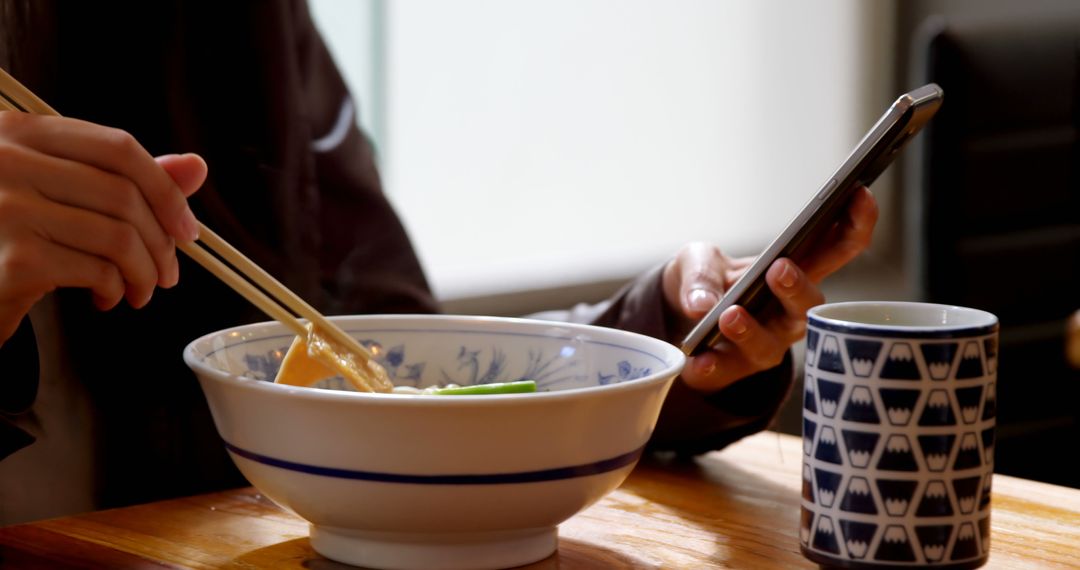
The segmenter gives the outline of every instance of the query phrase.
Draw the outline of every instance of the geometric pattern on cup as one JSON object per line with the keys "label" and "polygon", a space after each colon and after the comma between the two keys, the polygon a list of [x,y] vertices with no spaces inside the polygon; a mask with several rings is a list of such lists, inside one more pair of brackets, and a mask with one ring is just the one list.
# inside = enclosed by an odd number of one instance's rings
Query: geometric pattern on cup
{"label": "geometric pattern on cup", "polygon": [[974,558],[980,555],[979,547],[977,543],[976,534],[974,526],[971,522],[964,522],[959,527],[956,540],[952,552],[950,556],[950,560],[957,561]]}
{"label": "geometric pattern on cup", "polygon": [[978,440],[975,433],[964,433],[960,440],[960,447],[953,465],[953,470],[960,471],[976,468],[982,466],[981,455]]}
{"label": "geometric pattern on cup", "polygon": [[956,342],[945,342],[939,343],[925,342],[919,345],[930,376],[934,380],[944,380],[949,377],[959,344]]}
{"label": "geometric pattern on cup", "polygon": [[927,483],[915,514],[919,517],[941,517],[950,516],[954,514],[947,486],[943,480],[932,480]]}
{"label": "geometric pattern on cup", "polygon": [[[937,381],[941,381],[951,378],[962,380],[982,377],[995,372],[997,344],[993,337],[983,338],[981,345],[986,348],[985,354],[977,340],[967,340],[962,343],[954,341],[869,340],[855,337],[840,337],[810,329],[807,336],[821,337],[820,350],[811,351],[808,340],[806,367],[841,375],[849,373],[858,378],[876,377],[888,380],[919,380],[924,377]],[[916,344],[921,359],[916,358]]]}
{"label": "geometric pattern on cup", "polygon": [[988,551],[990,543],[990,521],[989,516],[979,519],[978,524],[981,547],[982,554],[986,554]]}
{"label": "geometric pattern on cup", "polygon": [[889,525],[885,529],[882,539],[874,556],[874,560],[894,562],[914,562],[916,558],[904,526],[900,525]]}
{"label": "geometric pattern on cup", "polygon": [[948,465],[956,438],[956,434],[943,434],[941,435],[919,435],[918,439],[925,463],[927,469],[933,472],[940,472],[945,470]]}
{"label": "geometric pattern on cup", "polygon": [[803,436],[804,454],[810,456],[813,449],[813,440],[816,434],[816,428],[817,426],[815,422],[808,418],[804,418],[802,432]]}
{"label": "geometric pattern on cup", "polygon": [[921,390],[913,389],[880,388],[878,391],[886,411],[886,416],[892,426],[906,426],[910,421],[917,403],[922,394]]}
{"label": "geometric pattern on cup", "polygon": [[982,401],[983,387],[979,385],[955,389],[954,393],[960,408],[960,416],[964,423],[971,424],[979,420],[979,408]]}
{"label": "geometric pattern on cup", "polygon": [[835,417],[845,386],[838,382],[833,382],[822,378],[818,378],[818,396],[822,414],[829,418]]}
{"label": "geometric pattern on cup", "polygon": [[976,476],[953,479],[952,484],[959,510],[963,514],[972,514],[976,508],[980,490],[981,476]]}
{"label": "geometric pattern on cup", "polygon": [[817,413],[818,409],[815,392],[815,382],[813,377],[808,373],[805,378],[804,383],[804,409],[812,413]]}
{"label": "geometric pattern on cup", "polygon": [[862,423],[879,424],[880,420],[875,402],[870,388],[866,386],[857,385],[853,387],[846,404],[842,415],[842,419]]}
{"label": "geometric pattern on cup", "polygon": [[843,477],[842,474],[833,472],[819,468],[815,468],[814,471],[818,501],[822,505],[827,508],[831,508],[838,493],[839,487]]}
{"label": "geometric pattern on cup", "polygon": [[866,468],[869,464],[876,451],[877,445],[880,438],[880,434],[876,432],[868,432],[844,429],[843,428],[842,433],[848,457],[849,464],[857,468]]}
{"label": "geometric pattern on cup", "polygon": [[987,374],[996,374],[997,355],[998,347],[998,338],[994,336],[985,338],[983,342],[987,365]]}
{"label": "geometric pattern on cup", "polygon": [[920,525],[915,527],[915,532],[920,544],[923,555],[928,562],[939,562],[944,560],[946,552],[954,527],[952,524],[946,525]]}
{"label": "geometric pattern on cup", "polygon": [[840,553],[835,530],[833,526],[832,519],[828,516],[822,515],[818,517],[817,526],[812,545],[815,549],[837,555]]}
{"label": "geometric pattern on cup", "polygon": [[858,522],[841,519],[839,522],[846,550],[849,557],[856,559],[863,559],[866,555],[870,545],[873,541],[878,525],[871,523]]}
{"label": "geometric pattern on cup", "polygon": [[956,421],[951,402],[947,391],[943,389],[930,390],[928,400],[921,415],[918,426],[951,426],[956,424]]}
{"label": "geometric pattern on cup", "polygon": [[815,355],[808,354],[804,395],[804,453],[806,458],[800,538],[804,548],[844,564],[938,565],[974,561],[987,553],[996,403],[993,381],[998,349],[992,338],[982,339],[854,338],[850,333],[815,331]]}
{"label": "geometric pattern on cup", "polygon": [[993,453],[995,437],[995,427],[989,427],[981,431],[983,450],[984,448],[985,460],[988,465],[993,462]]}
{"label": "geometric pattern on cup", "polygon": [[839,465],[843,465],[843,460],[841,456],[836,434],[834,428],[830,426],[823,426],[821,429],[814,457],[819,460]]}
{"label": "geometric pattern on cup", "polygon": [[878,478],[876,482],[880,495],[884,504],[884,510],[889,516],[898,517],[906,516],[918,485],[917,481],[904,479],[900,480],[882,479]]}
{"label": "geometric pattern on cup", "polygon": [[964,345],[963,351],[956,373],[955,378],[960,379],[965,379],[978,378],[984,376],[981,354],[977,341],[967,341]]}
{"label": "geometric pattern on cup", "polygon": [[857,385],[853,387],[846,404],[842,415],[842,419],[855,422],[875,424],[879,424],[880,420],[872,393],[869,387],[865,386]]}
{"label": "geometric pattern on cup", "polygon": [[878,461],[876,468],[881,471],[891,471],[914,472],[918,471],[919,467],[914,455],[911,444],[906,435],[900,434],[890,434],[885,444],[885,448]]}
{"label": "geometric pattern on cup", "polygon": [[911,344],[907,342],[893,342],[890,348],[881,369],[879,376],[884,379],[919,380],[921,377],[914,355]]}
{"label": "geometric pattern on cup", "polygon": [[817,368],[821,370],[839,374],[845,374],[845,368],[840,351],[840,345],[837,336],[826,334],[823,340],[822,348],[818,357]]}
{"label": "geometric pattern on cup", "polygon": [[804,463],[803,468],[803,479],[802,496],[803,500],[813,503],[816,503],[816,498],[813,490],[812,473],[812,469],[808,463]]}
{"label": "geometric pattern on cup", "polygon": [[988,420],[996,417],[996,394],[995,383],[993,381],[987,385],[987,392],[983,409],[982,420]]}
{"label": "geometric pattern on cup", "polygon": [[[815,468],[815,480],[824,500],[803,505],[800,524],[800,539],[807,548],[842,559],[934,564],[948,560],[954,562],[977,558],[988,549],[989,519],[986,515],[976,522],[948,519],[955,513],[954,504],[963,512],[974,511],[972,504],[980,489],[988,490],[989,477],[976,476],[931,481],[921,490],[918,480],[902,479],[878,479],[875,483],[890,520],[897,521],[882,528],[876,522],[859,517],[873,516],[879,505],[866,477],[854,476],[845,479],[843,474]],[[917,503],[919,507],[916,519],[909,518],[909,506]],[[836,502],[837,490],[843,485],[843,498]],[[954,534],[959,537],[949,553],[950,541]],[[916,492],[919,496],[918,501],[911,501]]]}
{"label": "geometric pattern on cup", "polygon": [[807,330],[806,343],[806,350],[805,357],[806,365],[812,367],[816,366],[816,359],[819,336],[819,332],[814,329]]}
{"label": "geometric pattern on cup", "polygon": [[870,376],[874,368],[883,345],[882,341],[865,340],[853,338],[846,338],[845,343],[852,372],[855,376],[865,378]]}
{"label": "geometric pattern on cup", "polygon": [[868,480],[864,477],[855,476],[850,478],[849,482],[840,505],[841,510],[849,512],[876,515],[878,511],[872,493]]}

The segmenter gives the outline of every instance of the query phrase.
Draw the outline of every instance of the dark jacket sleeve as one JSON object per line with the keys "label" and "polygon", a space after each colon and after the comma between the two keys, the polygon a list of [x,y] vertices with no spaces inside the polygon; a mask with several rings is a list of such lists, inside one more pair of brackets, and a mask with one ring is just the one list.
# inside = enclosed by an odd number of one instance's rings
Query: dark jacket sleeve
{"label": "dark jacket sleeve", "polygon": [[26,412],[34,402],[37,392],[39,377],[38,355],[35,338],[29,317],[25,317],[14,335],[0,346],[0,460],[33,442],[34,437],[14,424],[15,416]]}
{"label": "dark jacket sleeve", "polygon": [[[779,366],[744,378],[726,388],[708,394],[690,388],[679,380],[674,383],[665,401],[660,418],[649,445],[651,449],[658,451],[673,451],[681,455],[694,455],[722,448],[739,439],[767,428],[774,418],[789,392],[793,382],[793,363],[789,352]],[[657,267],[623,287],[613,298],[599,307],[600,312],[589,319],[594,324],[627,330],[663,339],[678,344],[681,334],[663,296],[661,281],[662,267]],[[581,313],[585,307],[574,309]]]}
{"label": "dark jacket sleeve", "polygon": [[298,34],[298,53],[307,113],[312,126],[311,152],[319,203],[319,222],[323,232],[320,253],[321,280],[328,310],[339,313],[431,313],[438,308],[404,226],[383,193],[372,144],[358,128],[359,104],[350,94],[328,50],[313,24],[305,2],[296,2],[295,17]]}

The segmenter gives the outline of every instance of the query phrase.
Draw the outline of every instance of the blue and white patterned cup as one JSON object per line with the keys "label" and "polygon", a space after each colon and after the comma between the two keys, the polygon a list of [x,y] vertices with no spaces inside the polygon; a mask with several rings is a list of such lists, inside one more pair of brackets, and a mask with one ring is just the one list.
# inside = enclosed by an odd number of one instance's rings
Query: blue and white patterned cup
{"label": "blue and white patterned cup", "polygon": [[803,486],[800,536],[803,555],[824,566],[870,569],[917,567],[976,568],[986,563],[989,554],[990,500],[996,408],[995,387],[999,322],[993,314],[976,309],[915,302],[852,302],[821,305],[808,311],[803,418]]}

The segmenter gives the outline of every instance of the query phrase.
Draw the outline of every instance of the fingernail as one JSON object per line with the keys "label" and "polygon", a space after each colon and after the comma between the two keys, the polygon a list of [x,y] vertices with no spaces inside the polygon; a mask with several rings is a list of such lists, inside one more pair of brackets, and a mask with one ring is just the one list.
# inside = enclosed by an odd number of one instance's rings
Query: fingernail
{"label": "fingernail", "polygon": [[704,312],[712,308],[718,300],[718,296],[713,292],[708,289],[697,288],[690,291],[687,297],[687,305],[691,310]]}
{"label": "fingernail", "polygon": [[136,297],[130,290],[125,293],[125,298],[129,305],[130,306],[135,309],[140,309],[148,304],[153,292],[152,289],[149,293]]}
{"label": "fingernail", "polygon": [[183,237],[188,241],[194,241],[198,239],[199,235],[199,223],[189,208],[186,208],[182,214],[181,223],[181,230],[183,233]]}
{"label": "fingernail", "polygon": [[736,310],[729,310],[724,313],[721,318],[721,326],[725,328],[728,332],[738,336],[743,335],[747,330],[747,325],[741,313]]}
{"label": "fingernail", "polygon": [[791,262],[783,262],[783,269],[778,279],[781,285],[787,288],[791,288],[795,285],[797,278],[797,274]]}
{"label": "fingernail", "polygon": [[695,368],[700,376],[710,376],[715,372],[717,367],[716,364],[715,359],[711,358],[698,358],[695,364]]}
{"label": "fingernail", "polygon": [[179,261],[174,253],[170,265],[164,288],[172,288],[179,282]]}

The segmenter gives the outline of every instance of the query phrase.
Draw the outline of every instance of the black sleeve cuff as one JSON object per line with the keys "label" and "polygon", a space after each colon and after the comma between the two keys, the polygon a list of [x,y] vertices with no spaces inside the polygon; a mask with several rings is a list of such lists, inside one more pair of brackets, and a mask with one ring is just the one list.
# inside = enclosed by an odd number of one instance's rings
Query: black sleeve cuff
{"label": "black sleeve cuff", "polygon": [[[740,439],[769,427],[789,394],[794,378],[793,360],[790,349],[779,366],[748,376],[719,391],[706,393],[692,389],[677,378],[666,398],[656,427],[648,445],[649,450],[674,452],[682,456],[691,456],[723,448]],[[626,286],[615,296],[612,303],[593,323],[633,331],[678,343],[685,332],[685,325],[667,305],[662,292],[662,265],[654,268]]]}
{"label": "black sleeve cuff", "polygon": [[794,379],[793,357],[789,351],[780,365],[744,378],[729,386],[716,392],[705,394],[692,389],[677,379],[673,385],[664,403],[659,420],[648,448],[653,451],[670,451],[682,456],[692,456],[721,449],[740,439],[768,428],[789,395]]}

